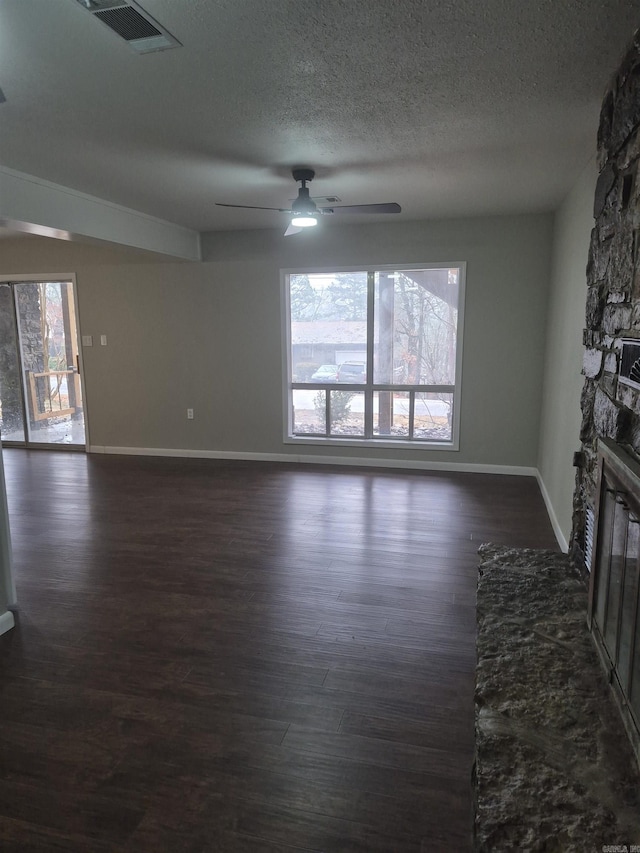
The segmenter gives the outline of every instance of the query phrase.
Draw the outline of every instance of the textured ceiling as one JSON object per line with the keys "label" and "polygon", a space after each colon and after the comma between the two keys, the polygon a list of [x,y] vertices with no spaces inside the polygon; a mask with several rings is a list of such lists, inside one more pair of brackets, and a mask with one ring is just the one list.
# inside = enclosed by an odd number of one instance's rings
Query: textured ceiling
{"label": "textured ceiling", "polygon": [[142,0],[141,5],[184,44],[182,48],[140,56],[72,0],[2,0],[0,7],[0,85],[7,99],[0,107],[0,164],[202,231],[233,228],[282,227],[283,214],[215,208],[214,201],[284,207],[296,191],[289,168],[307,164],[317,169],[311,195],[338,195],[345,204],[397,201],[404,207],[400,219],[550,210],[560,202],[594,151],[599,107],[604,88],[640,21],[639,3],[622,0],[349,0]]}

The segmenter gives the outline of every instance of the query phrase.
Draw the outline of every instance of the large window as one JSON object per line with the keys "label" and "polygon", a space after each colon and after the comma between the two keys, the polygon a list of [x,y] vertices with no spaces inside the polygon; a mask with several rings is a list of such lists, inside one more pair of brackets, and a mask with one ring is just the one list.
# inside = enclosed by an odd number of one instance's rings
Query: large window
{"label": "large window", "polygon": [[449,449],[456,448],[458,439],[461,344],[460,333],[463,303],[463,264],[415,268],[382,268],[352,271],[290,271],[284,277],[288,364],[286,407],[287,437],[294,440],[337,442],[409,442]]}

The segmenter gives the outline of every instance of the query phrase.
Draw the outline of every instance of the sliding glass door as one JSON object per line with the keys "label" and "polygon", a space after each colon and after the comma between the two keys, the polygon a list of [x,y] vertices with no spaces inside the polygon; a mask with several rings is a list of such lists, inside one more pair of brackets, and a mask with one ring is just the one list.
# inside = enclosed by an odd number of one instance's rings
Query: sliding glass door
{"label": "sliding glass door", "polygon": [[85,446],[84,412],[79,367],[79,355],[76,314],[72,281],[0,283],[0,430],[3,443],[31,446]]}

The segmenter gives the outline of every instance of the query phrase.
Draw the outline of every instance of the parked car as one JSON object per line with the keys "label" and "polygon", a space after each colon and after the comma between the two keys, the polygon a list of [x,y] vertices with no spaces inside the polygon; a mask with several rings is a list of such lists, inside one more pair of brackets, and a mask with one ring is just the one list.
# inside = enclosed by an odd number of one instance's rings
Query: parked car
{"label": "parked car", "polygon": [[344,362],[338,366],[337,382],[354,383],[366,383],[366,364],[359,362]]}
{"label": "parked car", "polygon": [[311,375],[311,379],[320,382],[337,382],[338,366],[334,364],[326,364],[321,366]]}

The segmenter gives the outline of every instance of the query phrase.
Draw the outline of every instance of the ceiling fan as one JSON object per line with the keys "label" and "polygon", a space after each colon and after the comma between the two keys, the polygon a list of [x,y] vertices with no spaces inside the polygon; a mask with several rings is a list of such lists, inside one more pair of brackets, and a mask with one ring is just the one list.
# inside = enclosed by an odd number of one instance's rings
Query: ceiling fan
{"label": "ceiling fan", "polygon": [[316,226],[321,215],[354,214],[392,214],[401,212],[401,206],[396,203],[387,203],[356,205],[328,206],[319,207],[309,195],[307,184],[313,180],[315,173],[312,169],[304,168],[297,168],[292,170],[292,175],[295,181],[301,184],[298,190],[298,196],[292,203],[290,208],[275,208],[244,205],[217,203],[218,206],[249,209],[272,210],[289,214],[291,218],[289,226],[285,232],[285,237],[298,233],[307,227]]}

